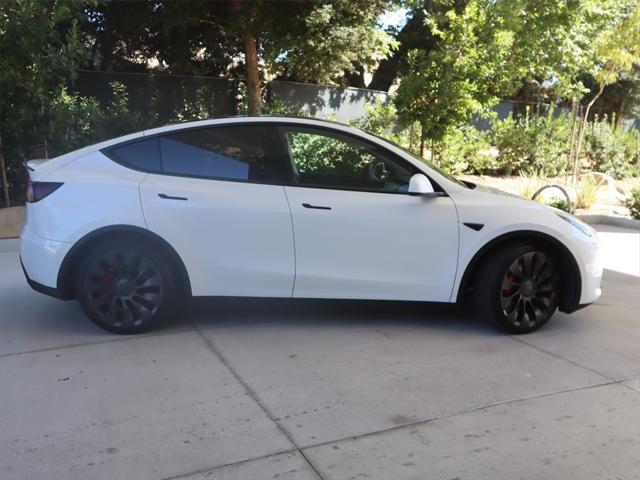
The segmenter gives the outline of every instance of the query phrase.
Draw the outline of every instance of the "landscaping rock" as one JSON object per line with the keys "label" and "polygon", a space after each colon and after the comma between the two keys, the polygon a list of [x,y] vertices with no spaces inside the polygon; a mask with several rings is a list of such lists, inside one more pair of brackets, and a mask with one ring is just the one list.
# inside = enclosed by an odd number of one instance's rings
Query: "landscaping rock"
{"label": "landscaping rock", "polygon": [[25,207],[11,207],[0,209],[0,238],[7,238],[18,237],[25,221]]}

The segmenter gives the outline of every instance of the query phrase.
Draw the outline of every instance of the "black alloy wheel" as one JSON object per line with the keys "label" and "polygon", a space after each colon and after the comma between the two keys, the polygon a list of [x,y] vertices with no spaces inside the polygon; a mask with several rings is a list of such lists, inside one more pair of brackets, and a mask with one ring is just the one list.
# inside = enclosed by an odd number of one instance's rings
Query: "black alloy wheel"
{"label": "black alloy wheel", "polygon": [[500,295],[502,311],[506,319],[516,328],[523,326],[527,328],[535,327],[537,323],[545,322],[553,313],[557,305],[557,278],[551,258],[544,253],[537,251],[531,251],[520,256],[512,262],[503,278]]}
{"label": "black alloy wheel", "polygon": [[108,242],[93,249],[86,257],[79,269],[76,289],[80,303],[87,316],[100,326],[110,331],[118,333],[137,333],[145,330],[167,315],[174,304],[175,290],[171,272],[161,254],[154,249],[136,242]]}
{"label": "black alloy wheel", "polygon": [[521,334],[531,332],[541,327],[551,318],[559,303],[562,276],[556,259],[548,252],[538,246],[526,244],[513,244],[504,246],[483,259],[475,278],[474,299],[477,313],[495,326],[510,333]]}

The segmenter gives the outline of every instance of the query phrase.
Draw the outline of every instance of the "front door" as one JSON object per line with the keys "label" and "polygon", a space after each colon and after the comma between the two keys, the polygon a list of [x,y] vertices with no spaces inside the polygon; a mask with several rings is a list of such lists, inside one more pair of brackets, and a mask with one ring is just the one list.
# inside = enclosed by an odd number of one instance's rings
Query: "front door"
{"label": "front door", "polygon": [[294,127],[285,126],[280,128],[294,167],[296,185],[285,188],[293,219],[296,259],[295,297],[337,298],[366,298],[435,301],[449,301],[455,277],[458,251],[458,220],[455,206],[449,197],[427,198],[407,195],[409,179],[418,170],[413,165],[377,146],[351,136],[320,128]]}

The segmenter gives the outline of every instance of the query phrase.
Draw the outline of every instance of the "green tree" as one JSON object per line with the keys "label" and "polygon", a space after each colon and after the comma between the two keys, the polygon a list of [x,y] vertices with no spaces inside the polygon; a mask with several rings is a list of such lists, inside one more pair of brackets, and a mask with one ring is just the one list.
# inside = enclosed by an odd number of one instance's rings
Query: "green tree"
{"label": "green tree", "polygon": [[[156,58],[172,73],[191,73],[211,75],[232,75],[239,73],[246,81],[248,114],[260,114],[262,102],[262,81],[275,76],[302,81],[337,82],[358,65],[370,63],[374,52],[386,52],[390,45],[390,38],[376,27],[377,17],[388,6],[389,0],[339,0],[294,2],[234,0],[213,2],[212,1],[110,2],[92,9],[87,27],[96,41],[96,48],[111,65],[134,66],[142,58]],[[130,15],[129,7],[140,15]]]}
{"label": "green tree", "polygon": [[[424,21],[431,35],[422,47],[418,45],[407,53],[408,73],[402,78],[396,99],[399,115],[405,122],[420,121],[423,132],[423,141],[428,138],[435,144],[442,139],[449,129],[468,122],[472,117],[487,111],[498,99],[513,95],[525,85],[536,85],[552,92],[552,97],[558,101],[569,98],[579,99],[587,91],[580,79],[586,71],[592,71],[594,52],[603,31],[611,31],[623,14],[628,13],[631,0],[468,0],[461,9],[459,3],[452,0],[425,2],[413,1],[414,8],[424,8]],[[441,13],[443,5],[449,9]],[[629,42],[632,36],[622,42]]]}
{"label": "green tree", "polygon": [[409,53],[408,64],[413,73],[403,78],[394,101],[400,118],[405,123],[420,122],[421,128],[420,155],[424,154],[425,139],[431,139],[433,156],[436,143],[442,140],[450,128],[466,123],[475,115],[484,112],[498,100],[494,92],[508,79],[501,70],[508,57],[514,42],[513,35],[507,31],[484,28],[491,21],[489,12],[479,1],[471,0],[459,15],[454,9],[446,12],[447,30],[441,30],[435,19],[431,19],[431,29],[439,38],[439,48],[427,51],[415,49]]}
{"label": "green tree", "polygon": [[24,157],[26,146],[35,139],[44,139],[47,125],[42,120],[44,110],[61,84],[74,78],[77,66],[84,53],[77,26],[77,19],[81,13],[81,4],[72,0],[60,0],[53,2],[44,2],[37,0],[11,0],[0,3],[0,97],[0,174],[4,203],[10,205],[9,188],[11,176],[17,176],[19,171],[19,160]]}
{"label": "green tree", "polygon": [[[625,118],[640,117],[640,66],[636,65],[632,71],[622,73],[616,82],[606,87],[601,95],[593,105],[593,109],[597,111],[600,115],[605,115],[612,119],[615,119],[615,128],[618,129]],[[597,91],[595,85],[591,90]]]}
{"label": "green tree", "polygon": [[581,150],[587,125],[590,109],[602,94],[606,86],[613,84],[619,80],[622,75],[630,74],[636,66],[640,65],[640,6],[635,2],[627,2],[631,10],[621,11],[622,15],[610,28],[602,30],[593,42],[592,53],[592,66],[589,72],[597,84],[598,89],[587,105],[582,119],[573,154],[574,166],[573,174],[574,182],[577,177],[579,167]]}

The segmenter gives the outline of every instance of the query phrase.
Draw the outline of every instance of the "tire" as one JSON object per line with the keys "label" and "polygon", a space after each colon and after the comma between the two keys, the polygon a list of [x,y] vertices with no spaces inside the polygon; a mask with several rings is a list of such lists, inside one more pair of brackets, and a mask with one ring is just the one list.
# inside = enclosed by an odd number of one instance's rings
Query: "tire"
{"label": "tire", "polygon": [[77,270],[76,287],[77,298],[85,314],[95,323],[104,329],[114,333],[125,334],[132,334],[144,332],[170,318],[177,310],[179,303],[179,289],[168,263],[163,257],[161,250],[144,242],[133,239],[112,239],[96,245],[87,252]]}
{"label": "tire", "polygon": [[550,254],[539,247],[526,244],[505,246],[490,256],[483,262],[476,278],[474,300],[476,310],[483,318],[496,327],[509,333],[520,334],[532,332],[542,327],[552,316],[558,306],[560,279],[558,265]]}

